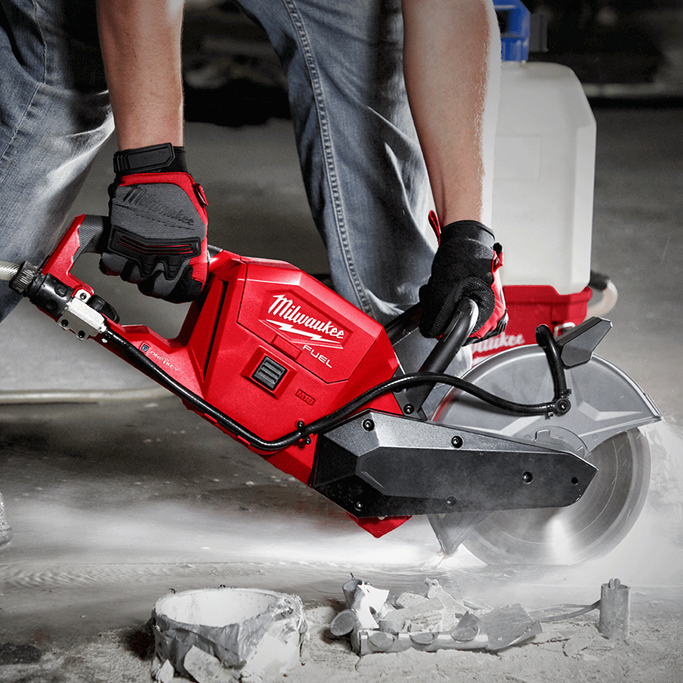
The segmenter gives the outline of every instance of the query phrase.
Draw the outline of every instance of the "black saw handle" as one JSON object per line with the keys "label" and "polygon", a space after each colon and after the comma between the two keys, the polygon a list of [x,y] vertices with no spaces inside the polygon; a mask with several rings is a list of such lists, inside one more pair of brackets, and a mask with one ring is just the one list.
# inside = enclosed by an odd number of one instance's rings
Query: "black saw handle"
{"label": "black saw handle", "polygon": [[109,231],[109,220],[107,216],[93,215],[84,215],[83,219],[77,229],[80,244],[73,255],[73,263],[84,253],[93,253],[102,254],[105,247]]}
{"label": "black saw handle", "polygon": [[[457,354],[463,347],[474,329],[478,319],[479,309],[477,304],[472,299],[464,298],[457,303],[451,319],[445,330],[420,368],[418,373],[445,373]],[[424,403],[437,382],[426,382],[406,389],[398,398],[404,413],[408,415],[418,414]],[[390,339],[403,336],[411,331],[418,334],[417,329],[421,307],[419,303],[391,323],[387,329]]]}
{"label": "black saw handle", "polygon": [[464,345],[474,329],[479,316],[479,308],[476,302],[468,298],[463,298],[457,304],[452,318],[446,329],[420,368],[420,372],[445,372],[452,361]]}

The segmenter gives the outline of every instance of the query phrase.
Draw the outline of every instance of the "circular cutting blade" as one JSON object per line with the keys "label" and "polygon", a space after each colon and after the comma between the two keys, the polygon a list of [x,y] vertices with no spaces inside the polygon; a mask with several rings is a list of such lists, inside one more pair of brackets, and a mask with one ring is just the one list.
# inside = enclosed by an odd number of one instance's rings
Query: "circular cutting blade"
{"label": "circular cutting blade", "polygon": [[616,435],[596,447],[585,459],[598,468],[598,472],[581,499],[571,506],[559,508],[494,512],[482,521],[468,536],[462,545],[487,564],[570,565],[609,552],[625,537],[637,519],[645,500],[650,480],[650,451],[648,441],[637,428]]}
{"label": "circular cutting blade", "polygon": [[[493,512],[466,536],[463,545],[488,564],[512,563],[523,564],[574,564],[608,552],[626,536],[642,509],[649,485],[650,473],[650,448],[646,437],[639,431],[640,427],[660,419],[658,411],[632,380],[610,363],[594,356],[591,361],[567,370],[566,376],[572,407],[565,415],[556,417],[521,415],[492,408],[456,389],[443,400],[434,417],[435,421],[448,425],[465,425],[487,432],[571,452],[593,464],[598,471],[582,497],[575,504],[563,508]],[[553,396],[553,381],[544,352],[539,347],[527,346],[497,353],[476,366],[463,377],[493,394],[521,403],[541,403]],[[442,543],[447,534],[436,535]]]}

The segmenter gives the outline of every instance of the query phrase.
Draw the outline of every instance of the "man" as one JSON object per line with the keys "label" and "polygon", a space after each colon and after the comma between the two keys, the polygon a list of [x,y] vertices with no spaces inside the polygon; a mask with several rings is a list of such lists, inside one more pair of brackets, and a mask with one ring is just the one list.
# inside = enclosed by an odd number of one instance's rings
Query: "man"
{"label": "man", "polygon": [[[490,276],[493,243],[489,235],[470,222],[484,220],[484,150],[485,114],[495,116],[496,105],[486,108],[487,101],[495,100],[500,40],[491,0],[410,0],[354,1],[321,5],[304,0],[244,0],[239,4],[266,29],[287,75],[296,139],[312,214],[327,246],[334,289],[367,313],[384,323],[416,300],[417,287],[428,280],[435,244],[425,219],[432,204],[430,181],[437,214],[444,225],[470,221],[444,230],[448,255],[463,280],[476,272],[468,242],[486,242],[490,255],[481,277]],[[165,14],[153,3],[140,5],[126,0],[100,2],[100,30],[120,149],[125,150],[166,143],[182,144],[182,100],[178,38],[181,9],[174,2]],[[451,278],[447,283],[433,282],[425,292],[429,318],[422,327],[432,337],[443,331],[432,324],[443,299],[454,284]],[[408,104],[403,76],[403,10],[405,18],[405,72],[412,108]],[[146,13],[166,18],[157,24]]]}
{"label": "man", "polygon": [[[285,71],[303,177],[314,219],[327,247],[335,291],[384,324],[419,298],[423,304],[422,331],[426,338],[440,336],[458,299],[466,293],[480,303],[481,312],[474,338],[501,332],[506,313],[496,272],[502,260],[491,232],[486,227],[486,147],[496,110],[497,71],[500,58],[498,29],[492,0],[352,0],[322,4],[304,0],[243,0],[239,6],[266,29]],[[110,203],[112,230],[101,262],[102,270],[136,283],[144,293],[177,302],[198,297],[206,277],[207,216],[204,196],[185,166],[180,42],[183,0],[98,0],[97,5],[87,0],[52,0],[36,6],[31,0],[0,0],[0,220],[0,261],[40,261],[51,251],[94,156],[112,131],[112,111],[120,151],[115,158],[116,180]],[[19,297],[0,281],[0,321],[15,307]],[[439,249],[425,218],[434,207],[433,229],[441,236]],[[465,353],[452,371],[463,370],[469,359]],[[137,200],[144,195],[147,209]]]}

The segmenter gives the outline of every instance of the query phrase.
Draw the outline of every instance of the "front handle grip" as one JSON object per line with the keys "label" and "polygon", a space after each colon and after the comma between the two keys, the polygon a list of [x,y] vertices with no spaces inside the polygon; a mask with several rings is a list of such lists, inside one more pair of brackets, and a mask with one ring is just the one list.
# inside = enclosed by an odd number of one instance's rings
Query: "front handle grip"
{"label": "front handle grip", "polygon": [[[420,368],[419,372],[432,373],[445,373],[457,354],[462,348],[475,327],[478,318],[479,310],[477,303],[468,298],[463,298],[458,303],[444,334],[439,338],[436,344]],[[406,414],[418,414],[422,406],[436,384],[426,382],[405,390],[404,396],[400,401]]]}
{"label": "front handle grip", "polygon": [[78,227],[78,232],[80,244],[74,255],[74,263],[82,253],[103,253],[106,246],[106,242],[110,227],[109,218],[104,216],[92,215],[84,215],[82,221]]}
{"label": "front handle grip", "polygon": [[438,340],[435,346],[421,367],[419,372],[445,372],[456,355],[464,345],[476,325],[479,313],[479,308],[476,302],[468,298],[463,298],[457,304],[453,315],[444,333]]}

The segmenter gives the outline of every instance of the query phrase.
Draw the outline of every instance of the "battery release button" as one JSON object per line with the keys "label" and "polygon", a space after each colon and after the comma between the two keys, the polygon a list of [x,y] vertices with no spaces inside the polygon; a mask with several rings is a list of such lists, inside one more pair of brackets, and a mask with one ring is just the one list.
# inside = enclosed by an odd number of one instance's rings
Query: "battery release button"
{"label": "battery release button", "polygon": [[287,369],[271,358],[266,355],[252,376],[253,379],[273,392],[286,373]]}

